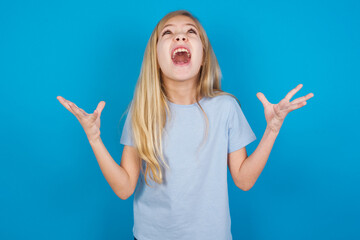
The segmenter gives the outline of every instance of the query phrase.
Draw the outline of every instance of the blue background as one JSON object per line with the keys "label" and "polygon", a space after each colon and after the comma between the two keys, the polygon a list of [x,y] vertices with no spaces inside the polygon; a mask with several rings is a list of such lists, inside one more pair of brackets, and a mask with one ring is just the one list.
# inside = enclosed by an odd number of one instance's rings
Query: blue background
{"label": "blue background", "polygon": [[88,112],[92,112],[102,99],[106,102],[101,121],[102,140],[116,162],[120,163],[123,146],[118,143],[125,118],[121,117],[131,99],[139,73],[146,44],[155,25],[169,11],[184,9],[191,11],[202,23],[209,37],[223,73],[222,89],[239,97],[245,115],[258,139],[247,147],[249,155],[255,150],[263,135],[266,125],[262,104],[256,97],[257,92],[263,92],[270,102],[277,103],[301,82],[304,86],[292,99],[314,92],[314,96],[306,106],[290,113],[286,119],[263,171],[253,188],[246,192],[236,188],[229,173],[229,195],[233,239],[360,239],[359,174],[359,112],[360,1],[313,1],[173,1],[79,1],[0,1],[0,7],[1,153],[0,239],[132,239],[133,213],[133,196],[124,201],[117,197],[104,178],[84,132],[76,118],[55,99],[60,95],[72,101]]}

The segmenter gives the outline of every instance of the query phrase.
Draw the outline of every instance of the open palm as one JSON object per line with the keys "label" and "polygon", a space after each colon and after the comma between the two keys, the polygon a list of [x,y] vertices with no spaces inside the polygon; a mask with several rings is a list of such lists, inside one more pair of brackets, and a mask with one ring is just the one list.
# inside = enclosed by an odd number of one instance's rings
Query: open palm
{"label": "open palm", "polygon": [[271,104],[266,98],[263,93],[260,92],[256,94],[258,98],[262,103],[264,107],[265,117],[269,128],[274,131],[278,132],[280,129],[284,120],[288,113],[294,110],[303,107],[308,103],[306,101],[314,96],[314,94],[310,93],[305,96],[300,97],[290,102],[290,100],[294,95],[296,93],[301,89],[303,85],[299,84],[296,88],[292,89],[278,104]]}
{"label": "open palm", "polygon": [[71,102],[72,101],[67,100],[60,96],[56,97],[62,105],[73,114],[74,114],[77,119],[78,119],[84,130],[89,140],[89,141],[93,141],[100,137],[100,119],[101,113],[105,105],[105,102],[103,101],[100,102],[97,107],[92,114],[90,114],[86,113],[83,109],[79,108],[76,104]]}

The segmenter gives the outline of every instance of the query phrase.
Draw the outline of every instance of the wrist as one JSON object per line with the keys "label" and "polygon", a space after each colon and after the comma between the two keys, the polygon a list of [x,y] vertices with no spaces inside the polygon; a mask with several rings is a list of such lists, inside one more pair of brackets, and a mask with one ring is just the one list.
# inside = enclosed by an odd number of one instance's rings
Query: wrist
{"label": "wrist", "polygon": [[278,135],[280,130],[280,126],[278,129],[278,127],[274,127],[270,125],[267,125],[265,131],[266,132],[270,133],[271,134]]}
{"label": "wrist", "polygon": [[93,138],[88,138],[89,142],[91,146],[95,145],[101,142],[101,138],[100,137],[97,137]]}
{"label": "wrist", "polygon": [[266,128],[270,131],[274,133],[279,133],[280,130],[283,123],[283,120],[279,120],[279,119],[274,118],[269,122],[268,123]]}

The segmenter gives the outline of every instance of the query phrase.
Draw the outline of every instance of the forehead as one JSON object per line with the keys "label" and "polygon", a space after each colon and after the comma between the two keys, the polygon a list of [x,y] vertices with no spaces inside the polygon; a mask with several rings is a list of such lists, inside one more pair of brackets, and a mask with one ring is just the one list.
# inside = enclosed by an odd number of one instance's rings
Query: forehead
{"label": "forehead", "polygon": [[173,27],[182,26],[191,25],[195,27],[196,27],[196,24],[190,17],[182,15],[177,15],[179,16],[175,16],[167,20],[164,24],[162,28],[163,30],[166,27]]}

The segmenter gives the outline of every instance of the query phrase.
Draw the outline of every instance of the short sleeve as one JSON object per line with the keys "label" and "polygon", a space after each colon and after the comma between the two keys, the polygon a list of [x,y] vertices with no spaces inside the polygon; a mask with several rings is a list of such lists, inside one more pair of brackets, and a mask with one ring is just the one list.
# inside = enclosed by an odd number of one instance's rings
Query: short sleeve
{"label": "short sleeve", "polygon": [[122,134],[120,140],[120,144],[134,146],[133,141],[132,133],[131,122],[131,112],[129,111],[126,118],[123,129]]}
{"label": "short sleeve", "polygon": [[228,122],[228,153],[230,153],[246,146],[255,140],[256,140],[256,137],[250,126],[239,105],[237,101],[233,97],[230,106],[230,110]]}

